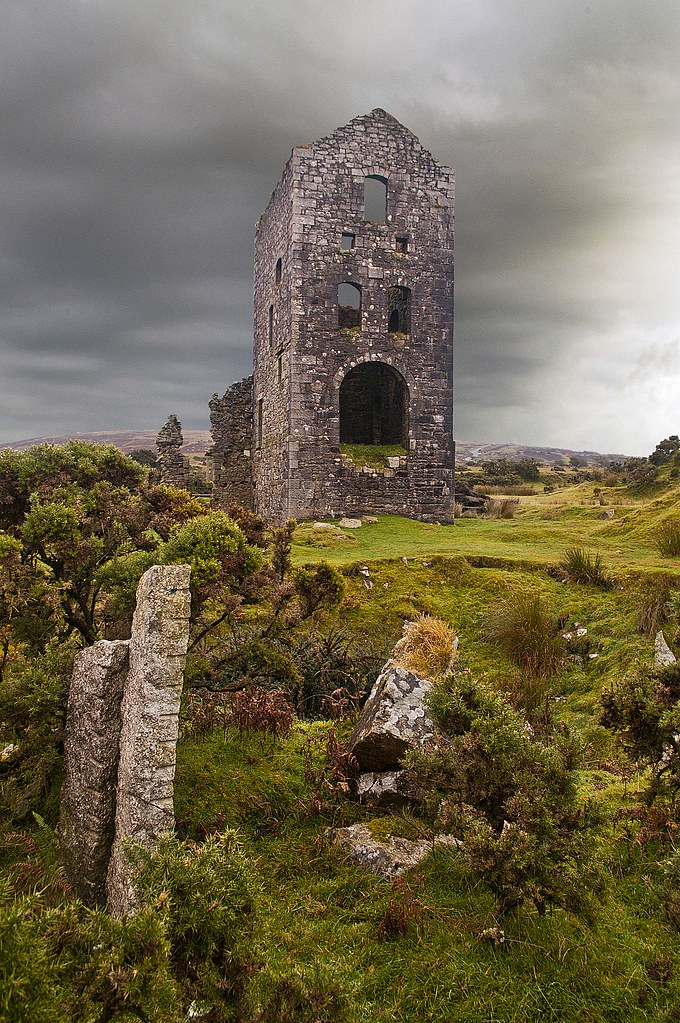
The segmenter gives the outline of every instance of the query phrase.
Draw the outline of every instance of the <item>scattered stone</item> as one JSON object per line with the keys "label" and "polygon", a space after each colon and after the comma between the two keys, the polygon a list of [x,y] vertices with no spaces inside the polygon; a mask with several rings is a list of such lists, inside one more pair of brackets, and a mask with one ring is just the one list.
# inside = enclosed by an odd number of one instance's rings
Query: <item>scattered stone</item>
{"label": "scattered stone", "polygon": [[394,469],[399,469],[401,460],[399,456],[387,456],[386,460],[389,468]]}
{"label": "scattered stone", "polygon": [[128,667],[128,641],[100,641],[76,654],[68,700],[64,749],[65,776],[62,789],[59,827],[62,859],[66,877],[76,896],[90,907],[101,906],[106,903],[106,877],[114,831],[120,728],[120,709]]}
{"label": "scattered stone", "polygon": [[340,520],[339,525],[341,528],[345,528],[356,529],[362,527],[362,520],[357,518],[347,518],[345,517]]}
{"label": "scattered stone", "polygon": [[660,666],[667,666],[676,662],[676,658],[666,642],[663,632],[659,631],[655,638],[655,665]]}
{"label": "scattered stone", "polygon": [[328,530],[335,531],[336,527],[333,524],[324,522],[313,522],[313,529],[324,530]]}
{"label": "scattered stone", "polygon": [[612,519],[615,513],[614,509],[606,509],[599,514],[599,519],[603,520]]}
{"label": "scattered stone", "polygon": [[426,706],[425,700],[432,683],[388,661],[373,688],[348,743],[349,752],[355,756],[364,771],[381,771],[400,765],[405,755],[409,750],[423,746],[434,739],[434,726]]}
{"label": "scattered stone", "polygon": [[389,835],[383,840],[376,840],[364,824],[357,824],[347,828],[327,829],[323,836],[329,841],[344,850],[352,861],[372,872],[391,880],[422,862],[432,850],[432,843],[424,840],[416,841]]}
{"label": "scattered stone", "polygon": [[121,728],[115,832],[108,872],[107,889],[109,911],[118,916],[135,910],[137,904],[134,889],[134,867],[123,850],[126,843],[140,844],[153,848],[162,836],[172,830],[174,825],[173,796],[178,719],[189,630],[190,593],[189,589],[190,567],[186,565],[152,566],[140,580],[130,643],[129,672],[121,708]]}
{"label": "scattered stone", "polygon": [[368,525],[377,524],[379,520],[377,516],[366,515],[368,516],[362,516],[361,520],[364,525]]}

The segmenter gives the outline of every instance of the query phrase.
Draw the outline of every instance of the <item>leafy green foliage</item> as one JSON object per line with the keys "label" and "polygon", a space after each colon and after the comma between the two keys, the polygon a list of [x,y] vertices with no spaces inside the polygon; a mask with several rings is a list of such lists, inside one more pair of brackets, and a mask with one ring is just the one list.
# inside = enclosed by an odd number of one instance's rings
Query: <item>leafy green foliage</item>
{"label": "leafy green foliage", "polygon": [[651,769],[653,780],[650,796],[668,793],[675,795],[680,788],[680,662],[646,672],[639,668],[633,670],[601,697],[602,709],[601,720],[603,725],[617,732],[628,753],[634,760]]}
{"label": "leafy green foliage", "polygon": [[468,672],[458,671],[434,686],[430,708],[449,741],[438,748],[410,754],[408,764],[416,781],[425,790],[430,816],[438,830],[445,829],[462,843],[458,854],[479,876],[481,882],[493,892],[501,916],[526,903],[532,903],[541,914],[551,904],[591,920],[594,912],[593,894],[601,892],[601,881],[593,860],[591,830],[595,821],[591,808],[579,806],[573,769],[573,745],[565,738],[549,747],[533,739],[523,721],[500,695],[472,679]]}

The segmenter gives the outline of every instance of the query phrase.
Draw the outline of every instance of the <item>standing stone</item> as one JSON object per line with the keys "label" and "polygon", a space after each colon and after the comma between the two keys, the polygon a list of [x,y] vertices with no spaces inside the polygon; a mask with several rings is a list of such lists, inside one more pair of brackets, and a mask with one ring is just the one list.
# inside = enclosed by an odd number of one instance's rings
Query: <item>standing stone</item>
{"label": "standing stone", "polygon": [[135,869],[123,850],[124,843],[140,844],[153,848],[164,834],[172,831],[174,824],[173,795],[179,712],[189,631],[190,594],[189,589],[190,565],[152,567],[141,578],[137,592],[137,605],[132,626],[128,679],[121,710],[121,730],[115,834],[107,881],[108,906],[113,915],[121,915],[137,908],[134,886]]}
{"label": "standing stone", "polygon": [[183,443],[183,436],[180,423],[175,414],[171,414],[158,434],[156,443],[158,452],[157,461],[160,467],[161,479],[164,484],[181,488],[186,486],[188,471],[187,461],[181,453],[181,447]]}
{"label": "standing stone", "polygon": [[663,632],[659,631],[655,638],[655,665],[664,667],[676,663],[676,658],[666,642]]}
{"label": "standing stone", "polygon": [[119,754],[120,710],[128,663],[128,641],[101,641],[77,653],[69,692],[65,739],[65,776],[62,789],[59,828],[63,863],[67,879],[76,896],[90,907],[106,904],[106,876],[114,830],[116,784]]}

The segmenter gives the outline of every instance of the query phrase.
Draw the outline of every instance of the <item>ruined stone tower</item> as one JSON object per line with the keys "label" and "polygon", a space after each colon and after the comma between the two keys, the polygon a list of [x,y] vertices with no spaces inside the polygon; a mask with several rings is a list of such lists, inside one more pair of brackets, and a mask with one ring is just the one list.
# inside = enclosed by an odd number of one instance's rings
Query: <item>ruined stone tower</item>
{"label": "ruined stone tower", "polygon": [[[443,522],[453,518],[453,172],[438,164],[410,131],[384,111],[376,108],[315,143],[296,147],[256,229],[254,277],[254,374],[210,401],[214,443],[212,454],[215,495],[220,504],[234,499],[273,520],[387,512]],[[371,468],[341,452],[341,445],[395,446],[383,469]]]}

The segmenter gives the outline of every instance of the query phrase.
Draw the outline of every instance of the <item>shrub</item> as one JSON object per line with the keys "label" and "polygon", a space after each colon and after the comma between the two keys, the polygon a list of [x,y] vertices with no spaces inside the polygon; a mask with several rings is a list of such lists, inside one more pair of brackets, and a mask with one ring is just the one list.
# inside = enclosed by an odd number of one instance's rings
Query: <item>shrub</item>
{"label": "shrub", "polygon": [[592,827],[595,821],[591,808],[579,806],[572,765],[573,747],[567,735],[549,747],[533,739],[521,718],[502,696],[459,670],[434,685],[430,704],[435,720],[449,740],[438,747],[410,753],[406,763],[425,795],[424,808],[436,828],[451,833],[462,843],[453,855],[471,867],[494,895],[501,916],[528,902],[542,914],[549,905],[559,906],[589,920],[593,915],[593,894],[601,893],[601,879],[593,858]]}
{"label": "shrub", "polygon": [[404,624],[403,636],[394,647],[394,659],[398,665],[416,674],[428,679],[434,679],[449,669],[456,655],[458,640],[452,628],[442,620],[426,615],[421,615]]}
{"label": "shrub", "polygon": [[530,676],[548,677],[558,672],[563,665],[565,653],[565,642],[560,633],[558,621],[544,607],[540,596],[514,592],[488,613],[482,621],[482,635],[488,641],[499,647],[508,658]]}
{"label": "shrub", "polygon": [[658,550],[662,557],[670,558],[673,557],[680,557],[680,518],[666,520],[658,529],[655,538],[655,543]]}
{"label": "shrub", "polygon": [[567,549],[559,564],[560,569],[564,572],[568,580],[572,582],[584,583],[607,588],[611,586],[611,581],[604,571],[600,554],[591,554],[583,548],[575,547]]}

